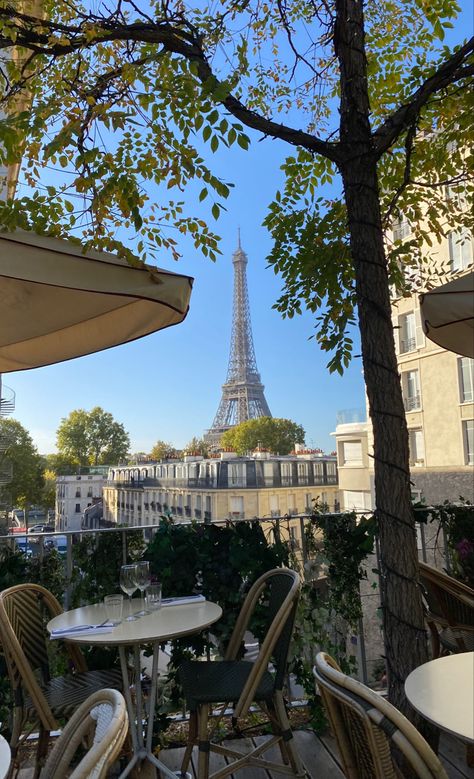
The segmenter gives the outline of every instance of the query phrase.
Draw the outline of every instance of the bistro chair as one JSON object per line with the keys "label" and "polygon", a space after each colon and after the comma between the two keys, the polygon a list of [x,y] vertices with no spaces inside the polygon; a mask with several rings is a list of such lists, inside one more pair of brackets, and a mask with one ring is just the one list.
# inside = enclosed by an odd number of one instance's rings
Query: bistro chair
{"label": "bistro chair", "polygon": [[[243,767],[254,766],[291,774],[302,779],[306,775],[295,747],[282,693],[286,670],[288,654],[300,588],[300,578],[294,570],[282,568],[271,570],[260,577],[252,586],[243,604],[223,660],[207,661],[185,661],[180,667],[179,671],[190,716],[189,737],[181,768],[183,775],[190,761],[193,745],[198,744],[198,779],[209,779],[209,754],[211,750],[227,757],[232,762],[211,775],[212,779],[222,779]],[[274,736],[253,750],[246,753],[211,742],[212,736],[228,706],[232,706],[232,721],[235,728],[240,717],[246,716],[252,703],[256,701],[269,718]],[[265,637],[254,663],[240,658],[244,636],[256,607],[263,603],[265,607],[266,630]],[[262,754],[275,744],[279,745],[283,763],[275,763],[263,758]],[[220,711],[210,734],[208,730],[211,708],[214,704],[221,704]]]}
{"label": "bistro chair", "polygon": [[50,732],[59,729],[59,721],[69,719],[75,710],[94,692],[106,687],[122,689],[122,678],[119,668],[102,671],[88,671],[83,655],[78,646],[68,642],[64,643],[72,670],[71,674],[52,678],[48,658],[46,622],[63,611],[55,597],[45,588],[36,584],[22,584],[0,591],[0,636],[10,682],[12,697],[11,745],[12,759],[10,775],[18,763],[19,749],[29,733],[35,728],[39,728],[37,755],[34,777],[38,777],[48,746]]}
{"label": "bistro chair", "polygon": [[321,651],[317,656],[314,675],[335,738],[341,755],[344,773],[347,779],[402,779],[403,775],[392,757],[392,746],[401,752],[419,779],[449,779],[437,756],[412,723],[384,698],[360,682],[343,674],[334,659]]}
{"label": "bistro chair", "polygon": [[[71,779],[100,779],[107,776],[108,771],[119,755],[128,732],[128,718],[124,696],[115,689],[103,689],[91,695],[75,712],[66,725],[51,752],[40,775],[40,779],[63,779],[67,776]],[[73,762],[84,741],[91,744],[87,752],[73,768]]]}
{"label": "bistro chair", "polygon": [[465,652],[474,650],[474,590],[467,585],[457,580],[443,572],[427,564],[420,561],[419,566],[420,581],[423,588],[427,607],[426,620],[431,633],[432,653],[434,658],[453,653]]}

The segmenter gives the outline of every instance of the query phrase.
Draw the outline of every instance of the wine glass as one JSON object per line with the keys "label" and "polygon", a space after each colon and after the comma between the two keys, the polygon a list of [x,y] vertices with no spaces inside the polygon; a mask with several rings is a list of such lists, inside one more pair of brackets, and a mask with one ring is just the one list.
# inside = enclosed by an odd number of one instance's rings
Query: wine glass
{"label": "wine glass", "polygon": [[147,561],[139,561],[136,565],[136,576],[135,578],[136,584],[141,594],[141,598],[143,602],[143,608],[138,612],[138,616],[142,616],[147,614],[145,608],[143,593],[145,592],[146,588],[150,586],[151,580],[149,562]]}
{"label": "wine glass", "polygon": [[132,613],[132,595],[137,588],[136,573],[136,564],[130,564],[128,565],[122,565],[120,571],[120,586],[124,593],[128,594],[129,600],[129,615],[127,616],[125,621],[132,621],[137,618]]}

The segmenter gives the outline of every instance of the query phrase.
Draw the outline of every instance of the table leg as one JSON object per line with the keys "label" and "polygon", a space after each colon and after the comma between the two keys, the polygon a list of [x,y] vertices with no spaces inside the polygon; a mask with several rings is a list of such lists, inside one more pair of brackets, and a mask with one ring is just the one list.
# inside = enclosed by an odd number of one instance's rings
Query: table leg
{"label": "table leg", "polygon": [[136,704],[134,708],[130,692],[130,683],[127,666],[125,646],[119,646],[119,651],[125,698],[129,719],[129,723],[134,755],[124,770],[120,775],[119,779],[125,779],[130,773],[136,764],[146,759],[160,771],[161,775],[173,779],[180,777],[184,779],[191,779],[191,775],[172,771],[152,754],[152,744],[154,715],[157,693],[158,676],[159,642],[153,643],[152,676],[150,688],[149,709],[147,720],[146,746],[144,742],[143,725],[143,696],[141,678],[140,647],[134,645],[135,691]]}

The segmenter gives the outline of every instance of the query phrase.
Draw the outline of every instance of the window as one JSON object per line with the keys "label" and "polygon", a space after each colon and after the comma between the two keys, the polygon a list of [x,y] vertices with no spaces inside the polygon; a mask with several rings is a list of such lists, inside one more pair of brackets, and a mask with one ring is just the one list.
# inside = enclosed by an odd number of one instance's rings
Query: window
{"label": "window", "polygon": [[234,496],[229,499],[230,516],[234,518],[244,518],[244,501],[243,497],[238,496]]}
{"label": "window", "polygon": [[403,354],[424,346],[424,336],[422,328],[420,311],[418,310],[415,312],[410,312],[399,317],[398,323],[399,327],[399,351]]}
{"label": "window", "polygon": [[283,486],[288,486],[292,483],[291,479],[292,475],[292,463],[281,463],[281,482]]}
{"label": "window", "polygon": [[474,401],[474,358],[463,357],[458,360],[459,367],[460,400],[462,403]]}
{"label": "window", "polygon": [[303,485],[308,483],[308,467],[307,463],[298,463],[297,466],[298,479],[298,483]]}
{"label": "window", "polygon": [[81,512],[81,508],[79,503],[77,503],[75,507],[75,513],[79,513]]}
{"label": "window", "polygon": [[243,473],[243,464],[229,464],[228,469],[228,485],[230,486],[241,487],[245,486],[245,479]]}
{"label": "window", "polygon": [[409,412],[421,409],[421,402],[419,378],[419,374],[418,370],[411,370],[402,373],[402,388],[405,411]]}
{"label": "window", "polygon": [[473,258],[472,236],[467,229],[463,228],[459,230],[451,231],[448,236],[449,253],[451,265],[451,271],[456,272],[465,269],[472,264]]}
{"label": "window", "polygon": [[77,488],[76,491],[75,496],[76,498],[80,498],[81,496],[81,492],[80,488]]}
{"label": "window", "polygon": [[396,219],[393,224],[392,230],[393,232],[393,238],[394,242],[403,240],[411,234],[411,227],[409,222],[406,217],[401,213]]}
{"label": "window", "polygon": [[469,466],[474,464],[474,420],[466,420],[462,422],[463,428],[463,435],[464,441],[466,462]]}
{"label": "window", "polygon": [[343,442],[342,448],[343,452],[343,464],[352,466],[353,465],[362,465],[362,443],[359,439],[358,441],[347,441]]}
{"label": "window", "polygon": [[423,432],[421,428],[414,428],[409,430],[409,449],[410,465],[423,464],[425,456]]}
{"label": "window", "polygon": [[277,495],[270,495],[269,497],[269,501],[270,515],[273,516],[278,516],[280,515],[279,504],[279,496]]}

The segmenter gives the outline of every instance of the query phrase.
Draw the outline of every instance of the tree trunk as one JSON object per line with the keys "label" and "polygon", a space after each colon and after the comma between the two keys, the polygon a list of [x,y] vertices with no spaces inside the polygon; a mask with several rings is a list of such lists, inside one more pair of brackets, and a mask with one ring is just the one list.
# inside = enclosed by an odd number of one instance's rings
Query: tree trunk
{"label": "tree trunk", "polygon": [[369,119],[370,111],[367,88],[362,3],[355,0],[337,0],[337,21],[335,31],[335,43],[341,70],[341,145],[343,156],[340,167],[344,185],[351,249],[355,271],[355,280],[364,373],[374,437],[375,496],[380,538],[383,623],[390,701],[406,713],[408,706],[404,693],[404,682],[409,672],[428,660],[421,593],[418,582],[418,560],[415,524],[411,501],[407,429],[395,351],[390,302],[387,266],[384,247],[377,174],[377,158],[374,153]]}

